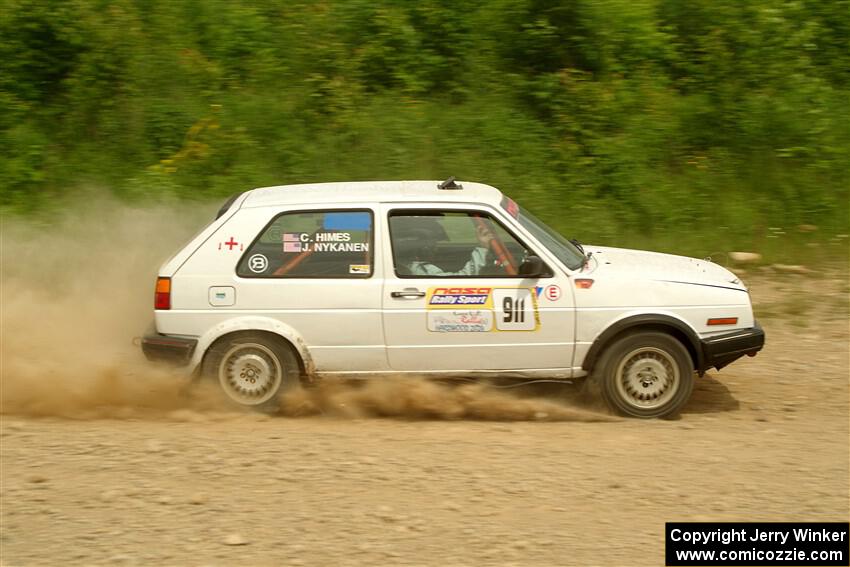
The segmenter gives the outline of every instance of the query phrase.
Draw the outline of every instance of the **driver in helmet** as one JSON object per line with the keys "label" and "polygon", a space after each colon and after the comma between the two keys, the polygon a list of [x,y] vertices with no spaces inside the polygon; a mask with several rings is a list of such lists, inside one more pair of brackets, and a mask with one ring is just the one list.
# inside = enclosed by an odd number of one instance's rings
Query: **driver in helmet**
{"label": "driver in helmet", "polygon": [[476,227],[476,236],[480,246],[474,248],[470,254],[470,258],[460,270],[447,272],[432,262],[434,250],[439,237],[435,230],[420,228],[415,229],[410,233],[417,243],[411,260],[405,265],[411,275],[434,276],[474,276],[479,274],[488,263],[488,252],[494,236],[490,228],[483,224]]}

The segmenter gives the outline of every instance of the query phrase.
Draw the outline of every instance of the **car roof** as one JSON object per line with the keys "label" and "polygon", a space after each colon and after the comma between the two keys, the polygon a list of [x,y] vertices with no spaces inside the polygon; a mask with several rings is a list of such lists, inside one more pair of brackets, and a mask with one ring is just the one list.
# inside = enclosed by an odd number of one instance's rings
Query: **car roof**
{"label": "car roof", "polygon": [[258,188],[247,192],[241,207],[255,207],[310,204],[340,204],[386,202],[431,202],[480,203],[498,206],[502,198],[502,193],[496,188],[480,183],[457,181],[463,189],[438,189],[439,181],[433,180],[427,181],[371,181],[301,184]]}

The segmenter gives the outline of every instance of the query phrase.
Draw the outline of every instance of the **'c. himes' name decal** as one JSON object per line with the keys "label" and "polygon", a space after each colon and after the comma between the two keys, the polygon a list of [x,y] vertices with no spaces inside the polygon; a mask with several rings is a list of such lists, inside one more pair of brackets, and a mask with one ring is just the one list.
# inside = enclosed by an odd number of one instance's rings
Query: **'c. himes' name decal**
{"label": "'c. himes' name decal", "polygon": [[369,242],[351,242],[351,234],[347,232],[320,232],[312,235],[308,233],[283,233],[283,252],[369,252]]}

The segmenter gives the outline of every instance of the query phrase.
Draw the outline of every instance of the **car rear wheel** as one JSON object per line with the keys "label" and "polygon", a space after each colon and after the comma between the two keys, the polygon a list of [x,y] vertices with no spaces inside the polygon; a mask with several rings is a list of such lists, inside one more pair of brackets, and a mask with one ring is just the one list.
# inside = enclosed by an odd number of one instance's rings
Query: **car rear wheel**
{"label": "car rear wheel", "polygon": [[240,405],[264,411],[273,411],[279,408],[278,398],[281,393],[299,384],[299,368],[296,357],[291,348],[280,341],[261,333],[241,333],[222,340],[215,344],[210,350],[204,361],[203,371],[205,375],[218,381],[222,389],[229,399]]}
{"label": "car rear wheel", "polygon": [[688,350],[675,338],[662,332],[639,332],[620,338],[606,349],[599,361],[593,378],[598,384],[602,397],[613,410],[624,415],[643,418],[665,417],[677,413],[689,399],[693,388],[693,366]]}

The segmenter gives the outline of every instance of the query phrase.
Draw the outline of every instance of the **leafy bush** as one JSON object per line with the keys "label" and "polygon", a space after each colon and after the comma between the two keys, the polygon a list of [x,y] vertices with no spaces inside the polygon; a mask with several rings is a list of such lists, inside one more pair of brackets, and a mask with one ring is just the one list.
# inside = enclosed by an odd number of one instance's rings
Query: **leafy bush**
{"label": "leafy bush", "polygon": [[765,1],[587,0],[565,3],[537,0],[381,2],[366,1],[288,2],[122,0],[106,3],[89,0],[5,0],[0,20],[0,207],[21,212],[40,210],[88,186],[108,186],[128,198],[165,194],[195,199],[218,198],[249,187],[294,182],[352,179],[462,177],[496,184],[567,233],[598,241],[662,242],[679,251],[700,252],[707,248],[763,245],[769,227],[815,224],[828,232],[847,232],[850,179],[850,3],[846,0]]}

